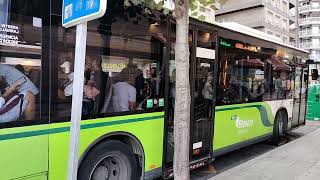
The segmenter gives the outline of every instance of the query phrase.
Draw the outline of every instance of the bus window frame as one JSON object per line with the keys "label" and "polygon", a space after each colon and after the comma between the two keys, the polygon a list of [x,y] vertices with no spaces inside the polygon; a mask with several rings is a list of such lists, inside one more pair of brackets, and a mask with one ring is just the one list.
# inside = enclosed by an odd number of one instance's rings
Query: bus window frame
{"label": "bus window frame", "polygon": [[[11,122],[0,123],[0,129],[4,129],[11,128],[31,126],[37,125],[50,124],[50,108],[49,110],[50,104],[50,98],[49,96],[51,89],[50,87],[51,85],[49,81],[50,63],[50,48],[46,46],[49,46],[51,36],[50,31],[51,27],[50,20],[51,13],[50,8],[51,1],[41,1],[42,4],[41,8],[47,9],[40,12],[47,12],[44,14],[42,13],[40,17],[42,21],[41,32],[41,54],[37,55],[33,54],[25,54],[25,56],[19,53],[3,52],[0,53],[2,57],[7,55],[22,58],[39,59],[40,56],[41,64],[40,84],[39,91],[39,105],[40,103],[39,110],[40,112],[39,117],[34,117],[40,119],[28,120],[19,120]],[[50,89],[46,92],[45,89]]]}

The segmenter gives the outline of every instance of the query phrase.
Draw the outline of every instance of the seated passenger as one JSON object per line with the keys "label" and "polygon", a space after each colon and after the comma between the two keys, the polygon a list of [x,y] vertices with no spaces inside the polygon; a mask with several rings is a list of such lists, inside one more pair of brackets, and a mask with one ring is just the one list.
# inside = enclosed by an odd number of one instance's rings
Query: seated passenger
{"label": "seated passenger", "polygon": [[19,81],[23,78],[24,82],[20,84],[17,90],[19,93],[24,92],[28,94],[32,100],[29,102],[30,110],[30,111],[26,117],[28,119],[34,119],[35,113],[35,105],[36,107],[35,101],[35,97],[38,93],[39,95],[39,90],[37,88],[31,81],[28,77],[21,72],[15,68],[8,65],[0,64],[0,74],[8,84],[10,86]]}
{"label": "seated passenger", "polygon": [[33,106],[35,99],[34,100],[34,95],[29,92],[26,91],[18,92],[20,85],[16,84],[9,86],[5,79],[1,77],[0,80],[0,123],[16,121],[17,120],[32,120],[33,117],[29,117],[32,116],[34,111]]}

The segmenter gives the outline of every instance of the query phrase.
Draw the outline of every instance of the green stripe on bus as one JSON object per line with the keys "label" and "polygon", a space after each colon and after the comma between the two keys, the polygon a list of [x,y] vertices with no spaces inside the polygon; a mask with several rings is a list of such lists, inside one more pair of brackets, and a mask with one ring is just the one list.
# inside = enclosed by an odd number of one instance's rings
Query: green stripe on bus
{"label": "green stripe on bus", "polygon": [[[2,140],[6,140],[22,138],[28,137],[39,136],[43,135],[60,133],[67,132],[71,129],[70,128],[69,126],[67,127],[56,128],[50,129],[46,129],[33,131],[21,132],[17,133],[7,134],[0,135],[0,141]],[[100,127],[110,126],[115,125],[131,123],[138,122],[147,121],[161,118],[165,117],[162,115],[158,115],[160,116],[153,116],[141,118],[128,119],[115,121],[86,124],[81,125],[81,129],[90,129]],[[231,107],[223,108],[217,108],[215,112],[232,110],[246,108],[257,108],[259,111],[261,116],[262,122],[265,127],[269,127],[273,126],[269,120],[268,119],[268,114],[266,109],[267,108],[262,105],[250,105],[246,106]]]}
{"label": "green stripe on bus", "polygon": [[[46,129],[33,131],[21,132],[17,133],[7,134],[0,135],[0,141],[2,140],[6,140],[22,138],[37,136],[45,135],[50,134],[55,134],[59,133],[68,132],[70,129],[70,127],[62,127],[60,128]],[[97,123],[89,124],[85,124],[81,125],[81,129],[90,129],[99,127],[103,127],[107,126],[123,124],[139,122],[146,121],[154,120],[159,119],[165,117],[162,115],[158,116],[154,116],[141,118],[130,119],[114,121]]]}
{"label": "green stripe on bus", "polygon": [[117,121],[103,122],[99,123],[87,124],[81,125],[81,129],[88,129],[100,127],[115,125],[130,123],[134,122],[138,122],[151,120],[163,118],[165,117],[162,115],[158,115],[160,116],[154,116],[141,118],[131,119]]}

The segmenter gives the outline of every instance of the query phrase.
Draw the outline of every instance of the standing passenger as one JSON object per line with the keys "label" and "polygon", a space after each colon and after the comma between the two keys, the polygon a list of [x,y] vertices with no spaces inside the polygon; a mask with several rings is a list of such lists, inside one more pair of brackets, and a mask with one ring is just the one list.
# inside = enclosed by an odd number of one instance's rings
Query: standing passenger
{"label": "standing passenger", "polygon": [[118,82],[112,85],[113,90],[112,101],[113,108],[114,112],[118,112],[131,111],[136,109],[136,90],[133,85],[134,85],[135,77],[131,76],[129,76],[128,81],[124,82]]}
{"label": "standing passenger", "polygon": [[213,75],[210,71],[208,74],[208,76],[206,82],[202,91],[202,94],[205,100],[206,110],[206,115],[207,117],[211,117],[211,112],[213,96]]}

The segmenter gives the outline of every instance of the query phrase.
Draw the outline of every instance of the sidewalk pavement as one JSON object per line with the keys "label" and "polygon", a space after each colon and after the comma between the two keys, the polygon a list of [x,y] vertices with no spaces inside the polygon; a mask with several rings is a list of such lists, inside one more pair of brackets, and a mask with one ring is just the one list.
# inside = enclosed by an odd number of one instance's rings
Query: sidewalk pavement
{"label": "sidewalk pavement", "polygon": [[313,132],[304,136],[285,145],[279,147],[267,153],[246,162],[240,165],[216,175],[208,180],[316,180],[320,179],[320,129],[318,129]]}

